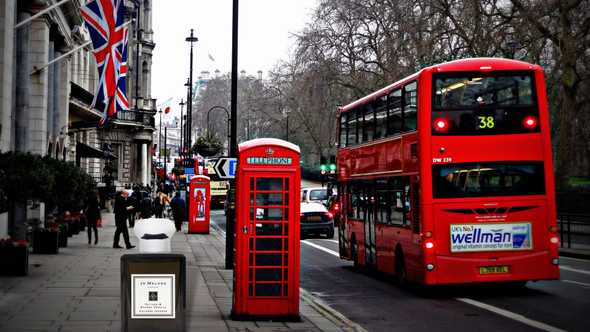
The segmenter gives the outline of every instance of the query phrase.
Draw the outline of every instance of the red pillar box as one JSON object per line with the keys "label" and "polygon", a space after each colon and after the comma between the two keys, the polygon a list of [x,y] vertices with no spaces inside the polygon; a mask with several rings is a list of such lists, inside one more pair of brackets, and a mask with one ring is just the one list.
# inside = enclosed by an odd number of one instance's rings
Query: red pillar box
{"label": "red pillar box", "polygon": [[245,142],[239,145],[239,158],[237,174],[236,199],[235,248],[235,260],[232,317],[239,320],[250,319],[268,319],[290,321],[299,321],[300,230],[299,226],[300,166],[300,152],[299,147],[291,143],[277,139],[262,138]]}
{"label": "red pillar box", "polygon": [[207,234],[209,233],[210,219],[210,179],[208,176],[198,175],[191,178],[189,186],[189,218],[188,233],[202,233]]}

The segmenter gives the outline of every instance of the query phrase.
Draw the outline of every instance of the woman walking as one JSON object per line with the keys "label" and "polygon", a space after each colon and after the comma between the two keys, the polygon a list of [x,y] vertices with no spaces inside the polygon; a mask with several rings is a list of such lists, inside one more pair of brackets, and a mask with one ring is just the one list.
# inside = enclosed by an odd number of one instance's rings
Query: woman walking
{"label": "woman walking", "polygon": [[94,244],[96,245],[98,242],[98,234],[97,225],[98,221],[101,217],[98,197],[96,193],[89,194],[87,205],[86,212],[87,221],[88,225],[87,231],[88,235],[88,243],[90,246],[92,235],[92,230],[94,230],[95,238]]}

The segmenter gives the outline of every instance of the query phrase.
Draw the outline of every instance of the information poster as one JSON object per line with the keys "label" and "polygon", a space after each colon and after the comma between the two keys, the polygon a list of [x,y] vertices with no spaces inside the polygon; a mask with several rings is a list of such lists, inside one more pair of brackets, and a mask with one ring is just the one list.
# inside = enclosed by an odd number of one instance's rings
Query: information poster
{"label": "information poster", "polygon": [[175,274],[131,274],[131,319],[175,319]]}
{"label": "information poster", "polygon": [[196,215],[195,217],[196,221],[204,221],[205,219],[205,208],[207,197],[205,188],[195,188],[194,191],[194,199],[196,203],[196,209],[197,207]]}

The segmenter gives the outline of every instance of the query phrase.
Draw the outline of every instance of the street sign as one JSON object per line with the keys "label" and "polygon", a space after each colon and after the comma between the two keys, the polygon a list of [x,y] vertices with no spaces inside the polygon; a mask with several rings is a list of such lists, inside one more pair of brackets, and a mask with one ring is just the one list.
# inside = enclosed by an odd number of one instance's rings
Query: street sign
{"label": "street sign", "polygon": [[232,158],[223,157],[218,159],[214,166],[217,177],[221,179],[231,179],[235,178],[235,175],[237,167],[237,158]]}

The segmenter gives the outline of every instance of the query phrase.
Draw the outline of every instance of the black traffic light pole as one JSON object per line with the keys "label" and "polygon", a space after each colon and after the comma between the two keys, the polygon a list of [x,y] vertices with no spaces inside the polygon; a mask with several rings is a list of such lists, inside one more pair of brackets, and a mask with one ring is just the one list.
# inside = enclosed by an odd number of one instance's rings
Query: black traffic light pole
{"label": "black traffic light pole", "polygon": [[[237,158],[237,100],[238,62],[238,18],[239,0],[233,0],[232,31],[232,62],[231,85],[231,139],[229,148],[230,152],[230,157]],[[225,269],[233,269],[234,255],[234,245],[235,211],[235,187],[236,183],[235,179],[231,179],[230,182],[229,203],[230,201],[226,222],[226,246]]]}

